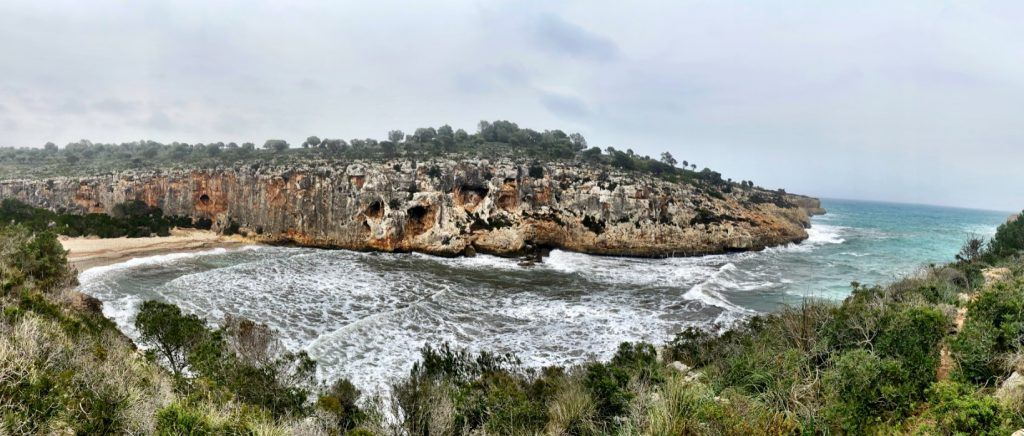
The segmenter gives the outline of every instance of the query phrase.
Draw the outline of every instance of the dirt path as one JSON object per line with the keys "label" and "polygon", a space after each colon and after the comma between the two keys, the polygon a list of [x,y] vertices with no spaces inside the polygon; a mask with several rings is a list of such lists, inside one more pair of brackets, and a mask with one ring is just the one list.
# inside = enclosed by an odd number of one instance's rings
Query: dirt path
{"label": "dirt path", "polygon": [[[943,343],[940,352],[940,362],[937,371],[937,381],[947,380],[955,364],[948,348],[947,344]],[[954,334],[958,333],[962,330],[965,320],[967,311],[967,307],[958,307],[954,323]],[[963,302],[969,302],[973,297],[968,294],[962,293],[958,295]]]}
{"label": "dirt path", "polygon": [[[947,380],[955,364],[946,344],[944,343],[940,351],[940,363],[936,373],[938,381]],[[965,320],[967,312],[967,304],[972,301],[976,293],[962,293],[957,296],[965,306],[957,308],[957,313],[954,322],[954,334],[958,333],[962,330]],[[1007,268],[987,268],[982,271],[986,286],[998,281],[1004,280],[1012,275],[1011,271]]]}

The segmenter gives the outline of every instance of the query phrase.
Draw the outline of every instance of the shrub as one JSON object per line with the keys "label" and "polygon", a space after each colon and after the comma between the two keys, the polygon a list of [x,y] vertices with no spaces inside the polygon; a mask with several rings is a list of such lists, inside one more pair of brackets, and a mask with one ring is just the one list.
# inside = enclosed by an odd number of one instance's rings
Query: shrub
{"label": "shrub", "polygon": [[360,393],[351,382],[343,378],[334,382],[331,386],[324,394],[320,396],[317,402],[317,407],[322,410],[326,411],[332,417],[337,428],[342,431],[346,431],[355,427],[363,419],[363,413],[357,405],[357,403]]}
{"label": "shrub", "polygon": [[1020,217],[1023,213],[1015,218],[999,226],[996,233],[993,237],[989,244],[989,252],[996,256],[1005,257],[1016,253],[1024,249],[1024,218]]}
{"label": "shrub", "polygon": [[545,170],[543,166],[537,164],[533,164],[528,167],[528,176],[535,179],[540,179],[544,177]]}
{"label": "shrub", "polygon": [[998,282],[988,287],[976,295],[975,299],[968,305],[968,318],[989,324],[998,332],[997,341],[997,346],[1000,351],[1004,351],[1017,344],[1019,338],[1024,329],[1024,292],[1021,292],[1021,283]]}
{"label": "shrub", "polygon": [[1002,375],[1002,368],[998,362],[997,339],[998,335],[989,324],[968,318],[961,330],[949,340],[949,348],[952,356],[958,364],[958,374],[964,380],[983,385],[988,384]]}
{"label": "shrub", "polygon": [[955,257],[956,260],[961,263],[971,263],[981,258],[984,254],[984,240],[978,237],[970,237],[963,245],[958,253]]}
{"label": "shrub", "polygon": [[856,349],[843,353],[823,375],[822,383],[825,390],[826,408],[824,415],[828,421],[845,432],[857,434],[864,433],[871,425],[903,416],[910,409],[912,393],[899,382],[901,369],[899,363],[892,359],[884,359],[866,349]]}
{"label": "shrub", "polygon": [[624,415],[634,394],[626,388],[630,377],[624,369],[607,364],[596,362],[586,366],[584,385],[595,402],[595,415],[596,419],[606,424],[616,417]]}
{"label": "shrub", "polygon": [[314,383],[316,364],[304,351],[296,352],[287,352],[269,327],[246,319],[228,316],[222,323],[222,329],[202,335],[203,340],[189,349],[188,362],[199,376],[232,393],[239,401],[264,408],[277,418],[287,415],[302,415],[308,411],[307,401],[310,393],[310,388]]}
{"label": "shrub", "polygon": [[641,342],[633,343],[621,343],[616,353],[610,361],[610,365],[623,369],[633,378],[642,383],[659,383],[664,381],[660,369],[657,356],[657,352],[654,346],[650,344]]}
{"label": "shrub", "polygon": [[691,366],[703,366],[709,363],[713,358],[713,354],[710,350],[717,342],[717,335],[708,330],[693,326],[689,326],[682,331],[676,334],[673,340],[666,345],[666,357],[671,360],[677,360]]}
{"label": "shrub", "polygon": [[464,349],[455,349],[445,343],[438,347],[426,346],[421,350],[421,361],[414,364],[408,378],[392,387],[398,408],[402,411],[403,425],[408,433],[417,434],[460,429],[467,431],[484,428],[493,433],[506,434],[530,433],[541,430],[544,424],[543,412],[547,394],[546,383],[543,379],[534,380],[519,367],[520,361],[512,355],[496,355],[484,352],[474,356]]}
{"label": "shrub", "polygon": [[157,413],[156,422],[156,434],[163,436],[192,435],[207,435],[214,434],[212,426],[208,421],[205,416],[178,403],[173,403]]}
{"label": "shrub", "polygon": [[3,289],[9,289],[22,284],[27,278],[42,291],[51,291],[68,285],[74,282],[74,276],[67,264],[66,253],[54,234],[48,231],[33,232],[22,226],[16,225],[0,228],[0,238],[3,242],[3,260],[5,267],[2,272]]}
{"label": "shrub", "polygon": [[936,423],[937,430],[943,434],[999,435],[1011,433],[1012,429],[1008,427],[1000,405],[994,397],[979,395],[969,387],[959,383],[948,381],[943,381],[934,384],[928,391],[928,395],[931,408],[928,413]]}
{"label": "shrub", "polygon": [[950,348],[953,355],[959,363],[960,373],[966,380],[976,383],[987,384],[1006,374],[1001,363],[1004,357],[1020,348],[1020,339],[1024,332],[1024,296],[1019,282],[999,282],[985,288],[975,296],[974,300],[968,304],[968,310],[964,328],[950,342]]}
{"label": "shrub", "polygon": [[912,391],[911,398],[915,400],[920,399],[924,391],[934,380],[940,357],[940,344],[951,324],[948,318],[937,309],[926,307],[909,307],[902,310],[894,311],[886,318],[884,326],[875,342],[874,350],[883,358],[891,358],[899,362],[901,380],[905,380]]}
{"label": "shrub", "polygon": [[135,326],[139,331],[142,341],[152,345],[154,353],[166,362],[175,375],[180,375],[186,367],[189,353],[198,345],[206,339],[207,330],[203,321],[195,315],[184,315],[176,305],[151,300],[143,303],[136,317]]}
{"label": "shrub", "polygon": [[147,237],[153,234],[168,235],[171,227],[192,227],[191,220],[177,216],[164,216],[161,209],[149,206],[140,201],[132,201],[118,204],[113,207],[111,215],[92,213],[82,215],[62,213],[58,214],[48,210],[34,207],[13,199],[4,199],[0,205],[0,222],[22,224],[33,231],[38,232],[51,231],[59,234],[71,236],[84,236],[93,235],[104,238],[121,237]]}

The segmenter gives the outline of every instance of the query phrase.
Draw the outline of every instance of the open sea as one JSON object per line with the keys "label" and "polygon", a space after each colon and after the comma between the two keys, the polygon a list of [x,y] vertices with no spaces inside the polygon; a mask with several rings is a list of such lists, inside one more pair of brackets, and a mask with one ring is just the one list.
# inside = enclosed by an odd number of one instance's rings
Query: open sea
{"label": "open sea", "polygon": [[520,267],[516,260],[482,255],[472,258],[441,258],[417,254],[364,253],[304,248],[254,246],[137,258],[123,263],[89,269],[80,273],[81,290],[104,301],[104,313],[132,338],[138,337],[132,325],[138,306],[147,299],[165,300],[215,323],[229,313],[266,323],[279,332],[287,348],[307,350],[319,364],[320,377],[328,381],[343,375],[365,391],[380,392],[410,369],[423,345],[447,342],[469,349],[516,353],[527,366],[571,364],[610,357],[619,342],[643,340],[661,345],[687,326],[730,321],[796,303],[808,296],[840,300],[848,294],[850,281],[882,285],[931,263],[948,263],[971,234],[989,238],[1010,213],[914,205],[823,199],[828,214],[814,218],[808,241],[761,251],[694,258],[644,259],[605,257],[558,251],[534,267]]}

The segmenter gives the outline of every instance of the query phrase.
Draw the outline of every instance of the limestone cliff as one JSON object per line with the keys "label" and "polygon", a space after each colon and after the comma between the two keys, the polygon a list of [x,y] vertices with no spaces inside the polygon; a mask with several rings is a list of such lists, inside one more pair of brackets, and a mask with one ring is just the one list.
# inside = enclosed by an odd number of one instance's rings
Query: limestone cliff
{"label": "limestone cliff", "polygon": [[693,255],[757,249],[806,239],[809,214],[822,212],[817,199],[752,188],[729,187],[723,190],[696,183],[674,183],[648,175],[566,163],[533,164],[509,160],[433,160],[416,162],[401,159],[389,161],[323,162],[298,166],[278,167],[255,164],[203,169],[130,172],[83,177],[0,181],[0,196],[60,211],[109,213],[116,204],[136,199],[163,209],[165,213],[212,219],[216,230],[235,225],[256,240],[358,250],[413,251],[444,255],[478,252],[512,255],[546,247],[598,254],[637,256]]}

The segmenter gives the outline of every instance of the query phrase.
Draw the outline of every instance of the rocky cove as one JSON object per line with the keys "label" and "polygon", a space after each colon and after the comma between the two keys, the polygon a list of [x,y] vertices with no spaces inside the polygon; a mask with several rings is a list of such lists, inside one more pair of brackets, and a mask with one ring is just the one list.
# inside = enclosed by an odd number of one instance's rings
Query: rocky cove
{"label": "rocky cove", "polygon": [[817,199],[731,184],[716,186],[698,181],[674,182],[646,174],[567,162],[539,164],[511,159],[487,160],[436,159],[418,161],[407,159],[312,163],[300,165],[251,164],[209,168],[132,171],[85,176],[0,181],[0,196],[58,211],[76,213],[110,213],[116,204],[138,200],[171,214],[211,220],[214,230],[240,232],[257,241],[369,251],[414,252],[451,256],[478,252],[509,256],[551,248],[594,254],[645,257],[685,256],[761,249],[806,239],[810,215],[823,212]]}

